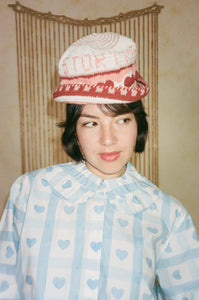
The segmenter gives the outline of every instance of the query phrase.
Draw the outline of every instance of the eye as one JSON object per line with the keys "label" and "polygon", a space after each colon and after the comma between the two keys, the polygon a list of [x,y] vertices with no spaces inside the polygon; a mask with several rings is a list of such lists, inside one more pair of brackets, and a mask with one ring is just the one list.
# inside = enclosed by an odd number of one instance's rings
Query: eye
{"label": "eye", "polygon": [[89,121],[91,122],[85,122],[81,125],[84,127],[91,127],[89,128],[94,127],[97,125],[97,122],[93,121]]}
{"label": "eye", "polygon": [[118,122],[120,124],[126,124],[124,123],[128,124],[131,120],[131,118],[122,118],[124,119],[119,119]]}

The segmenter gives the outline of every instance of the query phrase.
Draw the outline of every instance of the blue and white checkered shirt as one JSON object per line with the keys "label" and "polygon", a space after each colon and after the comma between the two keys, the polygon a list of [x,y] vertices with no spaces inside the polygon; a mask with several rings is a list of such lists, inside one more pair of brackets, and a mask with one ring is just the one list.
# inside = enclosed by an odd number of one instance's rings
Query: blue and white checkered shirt
{"label": "blue and white checkered shirt", "polygon": [[149,300],[154,299],[199,300],[199,240],[190,216],[180,203],[162,191],[138,173],[129,162],[125,174],[120,177],[103,181],[88,170],[84,164],[67,163],[62,164],[31,172],[20,177],[12,186],[9,199],[0,224],[0,299],[19,300],[125,300]]}

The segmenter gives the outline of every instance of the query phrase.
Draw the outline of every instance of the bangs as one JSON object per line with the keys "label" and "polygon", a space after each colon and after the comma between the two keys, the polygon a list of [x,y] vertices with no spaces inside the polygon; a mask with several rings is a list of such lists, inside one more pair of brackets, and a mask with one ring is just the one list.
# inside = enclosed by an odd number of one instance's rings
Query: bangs
{"label": "bangs", "polygon": [[143,108],[141,100],[138,101],[129,103],[120,104],[122,103],[106,104],[97,104],[99,108],[104,114],[108,115],[115,116],[128,113],[133,113],[140,109],[141,108]]}

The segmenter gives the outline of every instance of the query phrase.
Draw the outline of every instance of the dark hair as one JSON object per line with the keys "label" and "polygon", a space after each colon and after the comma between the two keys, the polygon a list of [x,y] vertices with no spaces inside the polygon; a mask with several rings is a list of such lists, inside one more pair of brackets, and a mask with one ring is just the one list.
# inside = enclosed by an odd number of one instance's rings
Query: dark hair
{"label": "dark hair", "polygon": [[[141,100],[129,103],[119,104],[98,104],[101,110],[106,114],[110,114],[115,116],[131,112],[134,114],[137,124],[137,138],[135,148],[135,152],[140,153],[144,151],[146,141],[148,132],[148,124],[145,111]],[[76,135],[76,127],[77,121],[81,114],[82,108],[83,110],[83,105],[71,104],[67,104],[66,111],[66,121],[59,124],[59,126],[65,129],[62,135],[62,144],[65,151],[72,159],[78,162],[83,160],[83,157],[79,147]]]}

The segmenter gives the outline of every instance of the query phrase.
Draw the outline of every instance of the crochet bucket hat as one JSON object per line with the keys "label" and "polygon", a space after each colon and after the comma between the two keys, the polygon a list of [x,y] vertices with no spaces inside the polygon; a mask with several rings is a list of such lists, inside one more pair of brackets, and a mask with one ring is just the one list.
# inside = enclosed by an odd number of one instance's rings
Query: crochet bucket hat
{"label": "crochet bucket hat", "polygon": [[60,60],[59,65],[59,73],[61,80],[60,84],[53,93],[54,98],[57,102],[76,104],[101,103],[127,103],[139,100],[146,96],[149,92],[149,86],[136,69],[135,61],[136,55],[136,46],[133,40],[124,36],[115,33],[109,32],[107,33],[95,33],[84,37],[74,43],[65,51]]}

